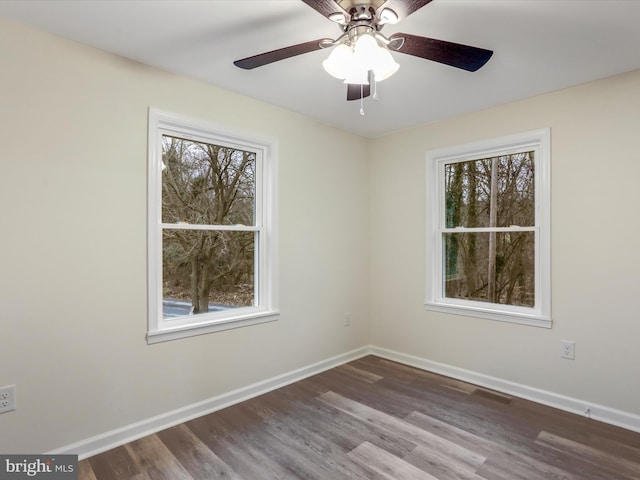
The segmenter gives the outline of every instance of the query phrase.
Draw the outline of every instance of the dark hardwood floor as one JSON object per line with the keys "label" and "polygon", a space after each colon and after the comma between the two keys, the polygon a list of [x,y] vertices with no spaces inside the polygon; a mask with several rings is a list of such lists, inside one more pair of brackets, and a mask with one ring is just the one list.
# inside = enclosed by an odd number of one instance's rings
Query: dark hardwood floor
{"label": "dark hardwood floor", "polygon": [[423,480],[640,480],[640,434],[382,359],[369,356],[253,399],[177,426],[81,461],[79,478],[83,480],[138,480],[229,479],[238,480],[303,479],[334,480],[352,479]]}

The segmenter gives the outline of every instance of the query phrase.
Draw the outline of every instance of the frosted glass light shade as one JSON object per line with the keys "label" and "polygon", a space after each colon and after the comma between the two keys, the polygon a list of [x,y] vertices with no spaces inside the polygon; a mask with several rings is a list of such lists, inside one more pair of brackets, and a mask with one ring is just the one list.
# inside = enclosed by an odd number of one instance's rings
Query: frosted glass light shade
{"label": "frosted glass light shade", "polygon": [[351,66],[353,53],[352,48],[343,43],[335,47],[327,59],[322,62],[323,68],[331,75],[339,79],[345,79]]}
{"label": "frosted glass light shade", "polygon": [[368,34],[363,34],[357,38],[354,48],[354,56],[365,66],[372,66],[376,61],[380,48],[374,37]]}
{"label": "frosted glass light shade", "polygon": [[376,61],[372,69],[374,73],[374,75],[376,82],[382,81],[388,78],[394,74],[399,68],[399,64],[394,60],[390,52],[384,48],[380,48],[377,55]]}

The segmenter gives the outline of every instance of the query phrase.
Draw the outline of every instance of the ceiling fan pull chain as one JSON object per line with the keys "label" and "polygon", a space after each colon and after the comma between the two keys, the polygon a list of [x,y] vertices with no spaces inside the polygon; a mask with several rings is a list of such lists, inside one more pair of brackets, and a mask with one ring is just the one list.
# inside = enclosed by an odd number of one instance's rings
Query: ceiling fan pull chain
{"label": "ceiling fan pull chain", "polygon": [[360,87],[361,91],[360,106],[360,115],[363,116],[365,115],[364,108],[364,85],[361,84]]}

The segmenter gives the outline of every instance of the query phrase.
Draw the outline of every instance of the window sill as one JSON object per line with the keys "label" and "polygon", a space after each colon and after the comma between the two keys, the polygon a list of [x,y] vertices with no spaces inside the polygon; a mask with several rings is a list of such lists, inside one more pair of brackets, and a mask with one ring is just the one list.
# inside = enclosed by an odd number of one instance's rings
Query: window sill
{"label": "window sill", "polygon": [[552,323],[551,318],[543,315],[539,315],[535,313],[504,311],[488,308],[482,308],[453,304],[444,303],[426,302],[424,306],[426,310],[462,316],[472,317],[517,324],[543,328],[552,328]]}
{"label": "window sill", "polygon": [[267,311],[269,312],[256,313],[239,317],[212,321],[204,323],[185,325],[174,327],[169,327],[153,331],[147,332],[147,343],[152,344],[211,333],[265,323],[275,321],[279,319],[279,311]]}

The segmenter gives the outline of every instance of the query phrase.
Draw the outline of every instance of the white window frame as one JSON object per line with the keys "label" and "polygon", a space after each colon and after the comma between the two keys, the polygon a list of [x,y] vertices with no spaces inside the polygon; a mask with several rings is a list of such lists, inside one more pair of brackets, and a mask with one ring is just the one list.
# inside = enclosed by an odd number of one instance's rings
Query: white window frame
{"label": "white window frame", "polygon": [[[276,214],[277,144],[275,140],[250,133],[227,129],[204,121],[156,109],[150,107],[148,117],[148,323],[147,342],[150,344],[257,324],[276,320],[280,317],[277,305],[277,263]],[[227,229],[258,232],[259,240],[256,251],[255,276],[256,306],[236,308],[218,312],[211,312],[164,320],[162,313],[162,229],[170,226],[162,224],[162,135],[174,136],[197,142],[216,144],[256,153],[256,180],[255,225],[243,227],[234,226]],[[193,224],[184,228],[194,229]],[[181,227],[171,224],[171,228]],[[215,229],[226,229],[219,226]]]}
{"label": "white window frame", "polygon": [[[427,196],[426,201],[426,276],[425,309],[433,311],[547,328],[551,328],[551,298],[550,273],[551,269],[550,242],[550,128],[538,130],[460,146],[429,151],[426,155]],[[534,150],[535,171],[534,175],[535,189],[535,225],[531,227],[508,227],[504,230],[525,231],[533,231],[535,235],[535,304],[532,308],[474,301],[462,299],[445,298],[444,291],[443,233],[453,231],[458,232],[479,230],[461,228],[447,229],[444,216],[445,188],[444,176],[445,164],[488,158],[495,156]]]}

